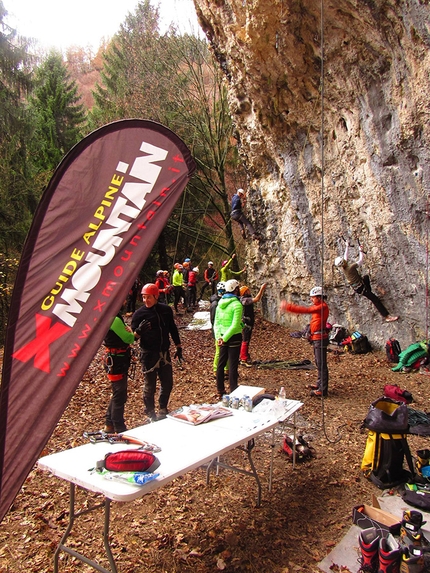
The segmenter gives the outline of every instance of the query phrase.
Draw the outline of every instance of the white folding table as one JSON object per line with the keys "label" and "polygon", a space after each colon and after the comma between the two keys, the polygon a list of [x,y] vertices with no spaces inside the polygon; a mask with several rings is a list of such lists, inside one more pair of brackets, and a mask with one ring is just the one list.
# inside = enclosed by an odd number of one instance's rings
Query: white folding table
{"label": "white folding table", "polygon": [[[265,432],[272,431],[272,447],[269,482],[270,491],[272,477],[275,428],[281,423],[293,418],[294,434],[296,426],[296,413],[302,406],[301,402],[293,400],[285,400],[281,409],[278,402],[272,412],[247,412],[240,410],[232,410],[232,416],[210,421],[196,426],[168,418],[154,423],[138,427],[127,431],[127,435],[155,444],[162,449],[156,455],[160,462],[157,472],[160,476],[143,486],[108,480],[95,471],[90,471],[107,453],[124,449],[131,449],[135,446],[118,443],[113,444],[105,442],[92,443],[45,456],[38,461],[38,467],[70,483],[70,506],[68,526],[57,548],[54,558],[54,573],[58,573],[58,561],[60,552],[64,551],[103,573],[118,573],[109,543],[110,507],[111,501],[127,502],[132,501],[162,487],[178,477],[198,467],[207,465],[207,480],[211,467],[222,467],[250,475],[255,478],[258,487],[257,506],[261,499],[261,483],[252,458],[254,439]],[[110,570],[65,545],[76,518],[104,506],[104,523],[103,540]],[[104,501],[82,511],[75,512],[75,486],[104,495]],[[220,461],[220,456],[231,450],[244,445],[252,471],[230,466]]]}

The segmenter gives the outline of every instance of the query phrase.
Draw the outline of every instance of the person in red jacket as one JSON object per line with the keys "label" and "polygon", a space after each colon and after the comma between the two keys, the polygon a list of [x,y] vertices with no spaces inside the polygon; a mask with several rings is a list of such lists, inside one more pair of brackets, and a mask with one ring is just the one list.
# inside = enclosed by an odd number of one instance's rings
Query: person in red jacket
{"label": "person in red jacket", "polygon": [[322,287],[318,286],[311,289],[310,294],[312,305],[307,307],[301,306],[286,302],[285,300],[281,301],[280,311],[301,314],[311,314],[310,329],[310,340],[313,346],[315,361],[318,371],[318,377],[317,384],[312,386],[311,396],[324,397],[328,396],[328,387],[329,377],[327,361],[328,333],[326,329],[326,325],[329,314],[329,308],[324,300]]}

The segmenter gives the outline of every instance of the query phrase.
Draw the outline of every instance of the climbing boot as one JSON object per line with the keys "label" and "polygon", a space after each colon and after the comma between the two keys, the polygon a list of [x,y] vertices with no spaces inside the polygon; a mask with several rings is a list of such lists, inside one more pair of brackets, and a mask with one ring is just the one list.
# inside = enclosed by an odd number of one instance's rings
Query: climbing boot
{"label": "climbing boot", "polygon": [[359,558],[360,566],[359,573],[377,573],[379,565],[379,547],[380,535],[374,527],[372,527],[361,531],[358,538],[361,557]]}
{"label": "climbing boot", "polygon": [[390,534],[388,534],[387,538],[381,538],[379,545],[379,566],[378,573],[399,573],[400,569],[400,564],[402,553],[394,537]]}
{"label": "climbing boot", "polygon": [[422,513],[416,510],[408,510],[403,512],[403,517],[400,528],[400,546],[403,548],[408,549],[412,546],[417,547],[425,547],[429,546],[429,542],[423,534],[421,527],[425,524]]}
{"label": "climbing boot", "polygon": [[400,568],[400,573],[422,573],[425,569],[425,563],[422,548],[411,546],[410,549],[411,550],[405,549],[401,559]]}

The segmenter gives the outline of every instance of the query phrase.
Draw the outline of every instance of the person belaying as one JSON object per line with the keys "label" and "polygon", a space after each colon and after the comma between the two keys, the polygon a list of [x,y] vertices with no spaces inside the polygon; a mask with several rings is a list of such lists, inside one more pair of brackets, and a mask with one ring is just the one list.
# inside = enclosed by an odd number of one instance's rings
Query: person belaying
{"label": "person belaying", "polygon": [[179,263],[175,263],[174,268],[172,279],[173,290],[174,296],[174,308],[176,313],[179,313],[178,306],[182,298],[184,305],[185,303],[185,293],[183,287],[183,266]]}
{"label": "person belaying", "polygon": [[247,366],[252,366],[252,361],[249,352],[249,348],[255,321],[255,315],[254,304],[259,302],[263,295],[267,285],[264,283],[260,288],[258,294],[254,297],[252,297],[249,287],[245,286],[240,287],[240,300],[243,306],[243,319],[244,327],[242,331],[242,340],[240,354],[240,364]]}
{"label": "person belaying", "polygon": [[[210,297],[210,320],[212,328],[212,335],[215,340],[215,352],[213,362],[213,370],[214,376],[216,379],[216,374],[219,357],[219,351],[220,347],[215,339],[214,328],[216,309],[219,301],[225,293],[225,285],[222,281],[217,284],[217,292]],[[228,361],[224,368],[224,378],[228,377]]]}
{"label": "person belaying", "polygon": [[204,272],[204,283],[202,287],[200,292],[198,302],[202,299],[204,293],[207,287],[210,287],[211,295],[214,295],[216,292],[216,288],[218,277],[218,272],[215,270],[213,261],[209,261],[207,267]]}
{"label": "person belaying", "polygon": [[169,288],[168,280],[165,275],[165,271],[159,269],[156,273],[156,277],[154,283],[158,287],[159,293],[159,302],[167,304],[167,296]]}
{"label": "person belaying", "polygon": [[246,192],[241,188],[233,195],[231,203],[231,219],[239,223],[241,230],[242,237],[244,238],[248,237],[246,232],[247,230],[252,239],[258,239],[259,237],[254,228],[248,219],[243,212],[243,208],[246,203]]}
{"label": "person belaying", "polygon": [[369,275],[361,275],[358,269],[358,267],[362,265],[363,259],[363,250],[361,245],[359,245],[359,255],[358,260],[352,263],[348,263],[349,247],[349,242],[345,240],[345,250],[343,255],[336,258],[334,262],[335,266],[341,270],[342,270],[349,284],[357,294],[365,297],[372,302],[380,314],[384,317],[386,322],[392,322],[398,320],[399,317],[390,315],[388,311],[378,296],[372,292]]}
{"label": "person belaying", "polygon": [[187,292],[187,297],[188,309],[190,310],[196,305],[197,301],[197,287],[199,268],[195,267],[189,271],[188,275]]}
{"label": "person belaying", "polygon": [[220,348],[216,376],[217,390],[219,399],[225,394],[224,373],[224,368],[227,362],[229,363],[229,390],[231,394],[238,386],[238,368],[243,325],[242,320],[243,307],[239,299],[239,281],[232,279],[225,283],[225,293],[219,302],[215,312],[214,331],[215,339]]}
{"label": "person belaying", "polygon": [[220,272],[220,281],[224,283],[234,278],[239,279],[243,273],[247,270],[246,264],[243,269],[239,271],[233,271],[231,268],[233,261],[236,257],[236,254],[233,254],[228,260],[224,260],[221,265]]}
{"label": "person belaying", "polygon": [[329,375],[327,363],[328,333],[326,326],[329,314],[329,308],[323,297],[323,290],[321,286],[316,286],[311,289],[310,294],[312,305],[307,307],[293,304],[282,300],[280,306],[280,311],[301,314],[311,314],[310,329],[310,341],[313,346],[315,362],[317,367],[318,373],[317,383],[311,386],[311,396],[322,397],[328,396],[328,389]]}

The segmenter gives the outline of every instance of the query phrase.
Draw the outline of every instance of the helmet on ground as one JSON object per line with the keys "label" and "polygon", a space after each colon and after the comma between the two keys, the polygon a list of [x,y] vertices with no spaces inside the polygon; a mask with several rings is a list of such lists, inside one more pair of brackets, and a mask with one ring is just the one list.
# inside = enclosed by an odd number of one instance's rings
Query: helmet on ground
{"label": "helmet on ground", "polygon": [[245,285],[241,287],[240,288],[240,295],[243,296],[249,289],[249,287]]}
{"label": "helmet on ground", "polygon": [[318,286],[316,286],[312,288],[310,292],[310,297],[321,296],[323,296],[323,291],[322,287]]}
{"label": "helmet on ground", "polygon": [[199,272],[199,268],[197,267],[195,267],[191,270],[194,270],[192,271],[198,273]]}
{"label": "helmet on ground", "polygon": [[240,195],[245,195],[245,191],[241,188],[237,190],[237,194]]}
{"label": "helmet on ground", "polygon": [[225,287],[226,293],[231,293],[239,286],[239,282],[235,279],[231,279],[225,282]]}
{"label": "helmet on ground", "polygon": [[211,261],[209,261],[208,264],[208,266],[211,265],[215,264]]}
{"label": "helmet on ground", "polygon": [[147,283],[142,287],[141,294],[144,295],[152,295],[156,297],[157,299],[159,296],[159,290],[157,286],[155,284],[151,283]]}
{"label": "helmet on ground", "polygon": [[219,295],[225,294],[225,283],[223,282],[219,282],[217,285],[217,291]]}
{"label": "helmet on ground", "polygon": [[334,262],[335,266],[337,267],[341,266],[344,260],[344,258],[342,256],[338,256],[338,258],[337,256]]}

